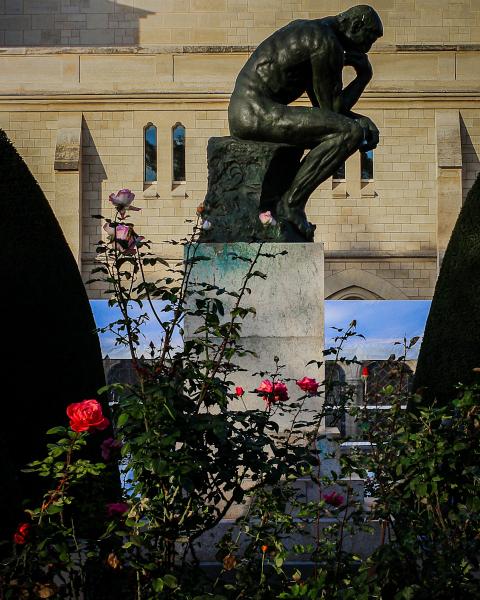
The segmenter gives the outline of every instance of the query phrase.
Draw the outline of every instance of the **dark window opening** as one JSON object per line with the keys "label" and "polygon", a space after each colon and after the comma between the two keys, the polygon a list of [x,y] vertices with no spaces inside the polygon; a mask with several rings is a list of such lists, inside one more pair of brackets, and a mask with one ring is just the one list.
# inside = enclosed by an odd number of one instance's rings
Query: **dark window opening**
{"label": "dark window opening", "polygon": [[336,181],[344,181],[346,178],[346,166],[344,161],[337,169],[333,174],[333,180]]}
{"label": "dark window opening", "polygon": [[145,127],[144,134],[144,179],[145,183],[157,182],[157,128],[151,123]]}
{"label": "dark window opening", "polygon": [[365,152],[361,152],[361,181],[368,181],[373,180],[374,176],[373,154],[373,150],[369,150]]}
{"label": "dark window opening", "polygon": [[173,183],[180,183],[186,181],[185,158],[185,127],[180,123],[176,123],[172,130],[173,156]]}

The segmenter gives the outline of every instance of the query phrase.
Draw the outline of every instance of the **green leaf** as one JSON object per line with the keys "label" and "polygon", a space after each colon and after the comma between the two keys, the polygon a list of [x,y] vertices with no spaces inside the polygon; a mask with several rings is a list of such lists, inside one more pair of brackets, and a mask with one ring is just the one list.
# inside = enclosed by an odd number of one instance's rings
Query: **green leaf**
{"label": "green leaf", "polygon": [[121,427],[125,425],[128,421],[130,416],[128,413],[121,413],[118,418],[117,421],[117,427]]}
{"label": "green leaf", "polygon": [[46,432],[48,436],[49,435],[62,434],[66,433],[66,428],[62,426],[58,426],[50,429]]}

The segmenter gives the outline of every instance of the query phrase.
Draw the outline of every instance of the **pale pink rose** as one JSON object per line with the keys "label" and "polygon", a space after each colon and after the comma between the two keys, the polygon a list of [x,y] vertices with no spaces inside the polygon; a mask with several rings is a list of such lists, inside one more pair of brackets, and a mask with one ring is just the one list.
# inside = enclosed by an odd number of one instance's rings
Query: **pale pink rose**
{"label": "pale pink rose", "polygon": [[264,226],[272,226],[276,225],[276,221],[273,216],[272,217],[271,211],[266,211],[259,214],[259,218],[261,222]]}
{"label": "pale pink rose", "polygon": [[263,399],[269,407],[273,403],[285,401],[289,399],[287,386],[283,382],[279,381],[274,383],[270,380],[263,380],[255,391],[264,394]]}
{"label": "pale pink rose", "polygon": [[115,236],[117,240],[129,240],[132,235],[133,231],[133,230],[130,226],[121,224],[116,225],[116,234]]}
{"label": "pale pink rose", "polygon": [[131,205],[136,195],[128,189],[122,189],[117,192],[117,194],[112,193],[109,197],[109,201],[115,206],[120,215],[121,219],[125,218],[126,211],[129,210],[138,211],[142,209]]}
{"label": "pale pink rose", "polygon": [[314,378],[304,377],[300,380],[297,380],[296,383],[301,390],[311,394],[317,394],[319,384]]}
{"label": "pale pink rose", "polygon": [[117,224],[113,227],[111,223],[106,222],[103,227],[109,236],[111,242],[116,241],[116,247],[119,252],[126,254],[134,254],[139,244],[144,238],[144,236],[138,236],[131,225]]}

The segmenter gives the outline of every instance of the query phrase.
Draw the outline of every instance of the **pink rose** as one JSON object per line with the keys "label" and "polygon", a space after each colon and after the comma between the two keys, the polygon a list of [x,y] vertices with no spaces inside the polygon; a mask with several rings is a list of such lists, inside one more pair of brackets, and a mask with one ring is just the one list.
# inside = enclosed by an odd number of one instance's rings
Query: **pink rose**
{"label": "pink rose", "polygon": [[297,380],[296,383],[301,390],[311,394],[317,394],[319,384],[314,378],[304,377],[300,380]]}
{"label": "pink rose", "polygon": [[70,420],[70,426],[73,431],[79,432],[97,430],[105,430],[109,425],[109,420],[103,415],[100,403],[94,399],[88,399],[81,402],[68,405],[66,412]]}
{"label": "pink rose", "polygon": [[140,236],[136,234],[131,225],[117,224],[114,226],[108,222],[104,224],[103,228],[109,236],[111,242],[115,241],[117,250],[125,254],[134,254],[138,245],[144,238],[144,236]]}
{"label": "pink rose", "polygon": [[323,494],[323,498],[326,503],[332,506],[337,508],[343,505],[345,500],[344,496],[334,491],[331,492],[326,494]]}
{"label": "pink rose", "polygon": [[273,383],[271,380],[263,380],[255,391],[264,394],[263,399],[269,407],[273,403],[285,401],[289,399],[287,386],[281,381]]}
{"label": "pink rose", "polygon": [[121,219],[125,218],[126,211],[127,209],[137,211],[142,209],[135,207],[131,205],[136,195],[128,189],[122,189],[117,192],[117,194],[110,193],[109,200],[116,208],[119,213]]}
{"label": "pink rose", "polygon": [[259,218],[263,226],[272,226],[276,225],[276,221],[273,216],[272,217],[271,211],[266,211],[259,214]]}
{"label": "pink rose", "polygon": [[122,516],[129,511],[130,507],[127,503],[123,502],[117,503],[109,503],[106,505],[107,513],[108,517]]}
{"label": "pink rose", "polygon": [[235,392],[238,397],[242,397],[244,395],[245,391],[241,386],[235,388]]}
{"label": "pink rose", "polygon": [[120,440],[116,440],[110,437],[106,439],[101,443],[101,450],[102,458],[106,461],[110,460],[112,453],[122,448],[123,444]]}
{"label": "pink rose", "polygon": [[18,526],[16,531],[13,536],[14,543],[18,545],[23,545],[27,543],[30,537],[31,531],[31,523],[22,523],[18,525]]}

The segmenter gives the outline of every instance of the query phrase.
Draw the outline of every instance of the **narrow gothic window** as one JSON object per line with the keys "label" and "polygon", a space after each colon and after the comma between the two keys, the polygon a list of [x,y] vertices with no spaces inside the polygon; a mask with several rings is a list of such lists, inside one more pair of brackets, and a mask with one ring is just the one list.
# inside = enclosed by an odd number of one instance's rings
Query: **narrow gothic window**
{"label": "narrow gothic window", "polygon": [[345,163],[344,161],[337,169],[333,174],[333,180],[336,181],[345,181],[346,177],[346,170]]}
{"label": "narrow gothic window", "polygon": [[369,181],[373,180],[374,176],[373,151],[374,150],[369,150],[365,152],[361,152],[361,181]]}
{"label": "narrow gothic window", "polygon": [[145,183],[157,182],[157,128],[149,122],[144,129],[144,179]]}
{"label": "narrow gothic window", "polygon": [[180,123],[177,122],[172,129],[173,159],[173,183],[181,183],[186,181],[185,162],[185,135],[186,131],[184,126]]}

